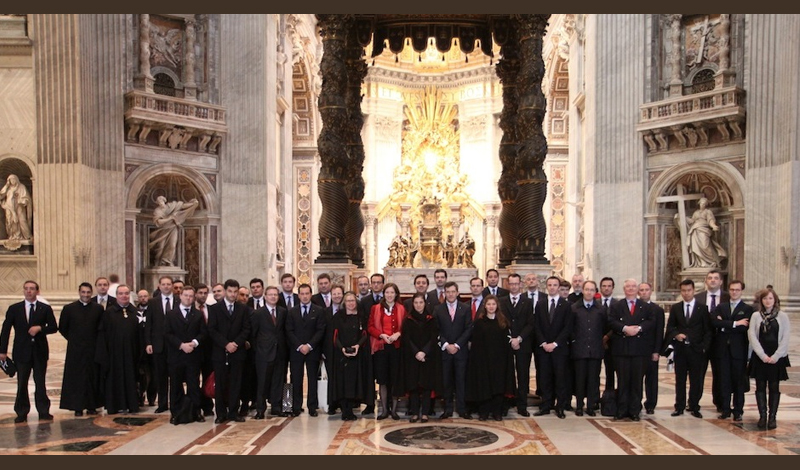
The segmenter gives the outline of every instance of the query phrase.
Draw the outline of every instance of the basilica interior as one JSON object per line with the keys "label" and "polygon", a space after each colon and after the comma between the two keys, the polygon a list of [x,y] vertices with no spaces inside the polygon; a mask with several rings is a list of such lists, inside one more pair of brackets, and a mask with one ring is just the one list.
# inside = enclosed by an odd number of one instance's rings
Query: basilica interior
{"label": "basilica interior", "polygon": [[[800,296],[800,156],[797,128],[800,120],[800,16],[771,14],[336,15],[290,14],[20,14],[0,16],[0,311],[21,300],[24,280],[38,281],[41,295],[56,310],[77,299],[78,284],[113,274],[134,289],[153,289],[164,274],[193,285],[259,278],[274,286],[286,272],[313,286],[322,272],[351,291],[359,276],[380,273],[410,295],[415,275],[445,268],[466,294],[469,279],[497,268],[503,280],[511,273],[565,277],[632,279],[652,283],[655,301],[667,306],[678,298],[680,281],[689,278],[700,288],[710,268],[746,284],[745,297],[771,284],[797,331]],[[222,425],[195,423],[174,428],[162,414],[78,418],[54,410],[55,422],[17,427],[12,421],[16,379],[0,377],[0,441],[3,453],[170,454],[780,454],[800,454],[800,376],[790,368],[782,406],[783,427],[766,433],[755,428],[753,393],[748,394],[744,423],[671,416],[674,379],[661,364],[662,398],[655,415],[636,423],[616,423],[607,418],[524,419],[511,413],[504,422],[478,425],[454,418],[422,431],[407,421],[342,423],[337,417],[295,417]],[[54,333],[47,379],[50,398],[58,400],[66,341]],[[162,228],[165,214],[178,214],[174,227]]]}

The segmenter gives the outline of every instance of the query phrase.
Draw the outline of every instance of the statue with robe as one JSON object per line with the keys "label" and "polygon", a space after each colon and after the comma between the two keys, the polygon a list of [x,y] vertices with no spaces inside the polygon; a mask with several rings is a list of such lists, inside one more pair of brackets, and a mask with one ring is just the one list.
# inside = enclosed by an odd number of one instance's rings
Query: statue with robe
{"label": "statue with robe", "polygon": [[707,268],[720,267],[721,259],[726,258],[728,254],[714,238],[714,233],[719,231],[715,217],[711,210],[707,208],[708,200],[704,197],[699,200],[699,207],[686,221],[688,227],[686,243],[689,251],[690,267]]}
{"label": "statue with robe", "polygon": [[164,195],[157,198],[158,207],[154,210],[153,219],[157,228],[151,233],[149,247],[154,256],[156,266],[174,266],[179,232],[188,217],[192,215],[199,204],[196,198],[188,202],[174,201],[168,203]]}
{"label": "statue with robe", "polygon": [[8,240],[32,240],[31,226],[32,216],[32,203],[30,195],[26,187],[20,183],[19,178],[14,174],[10,174],[7,178],[6,183],[0,191],[0,202],[5,214],[5,227]]}

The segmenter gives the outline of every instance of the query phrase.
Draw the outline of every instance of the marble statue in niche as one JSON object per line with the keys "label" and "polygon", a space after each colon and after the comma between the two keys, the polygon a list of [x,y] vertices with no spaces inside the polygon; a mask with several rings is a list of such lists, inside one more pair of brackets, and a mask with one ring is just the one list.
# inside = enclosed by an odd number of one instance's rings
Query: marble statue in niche
{"label": "marble statue in niche", "polygon": [[727,257],[727,253],[714,238],[714,232],[720,232],[714,215],[711,210],[707,208],[708,203],[708,199],[704,197],[699,200],[699,208],[695,210],[691,217],[687,217],[686,222],[688,226],[687,237],[687,246],[689,250],[690,264],[691,267],[701,267],[705,268],[720,267],[720,260]]}
{"label": "marble statue in niche", "polygon": [[5,221],[5,226],[8,240],[32,240],[31,226],[32,218],[32,203],[30,195],[26,187],[20,183],[18,176],[14,174],[10,174],[7,178],[6,183],[0,191],[0,203],[4,209]]}
{"label": "marble statue in niche", "polygon": [[199,204],[198,200],[193,198],[190,202],[173,201],[168,203],[166,197],[158,196],[157,201],[158,205],[153,212],[153,220],[157,228],[151,233],[149,246],[156,266],[174,266],[177,245],[179,232],[187,218],[191,216]]}

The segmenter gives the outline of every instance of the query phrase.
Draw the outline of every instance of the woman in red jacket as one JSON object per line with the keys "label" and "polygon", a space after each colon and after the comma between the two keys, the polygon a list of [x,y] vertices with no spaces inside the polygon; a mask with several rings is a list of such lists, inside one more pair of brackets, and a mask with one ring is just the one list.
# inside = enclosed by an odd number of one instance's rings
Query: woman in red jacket
{"label": "woman in red jacket", "polygon": [[389,283],[385,285],[380,303],[373,305],[370,314],[368,330],[373,358],[375,379],[379,386],[380,395],[379,399],[382,406],[382,412],[376,419],[381,420],[391,415],[393,419],[398,420],[399,416],[397,415],[392,397],[392,390],[397,381],[397,377],[400,366],[400,339],[402,323],[406,313],[403,305],[399,303],[399,289],[395,284]]}

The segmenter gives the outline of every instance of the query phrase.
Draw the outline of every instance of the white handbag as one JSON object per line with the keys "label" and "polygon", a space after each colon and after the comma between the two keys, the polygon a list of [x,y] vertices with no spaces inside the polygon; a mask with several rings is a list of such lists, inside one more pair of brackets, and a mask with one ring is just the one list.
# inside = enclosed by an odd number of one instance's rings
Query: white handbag
{"label": "white handbag", "polygon": [[320,377],[321,377],[318,381],[318,403],[319,409],[323,412],[328,413],[328,374],[323,361],[321,364],[321,372]]}

